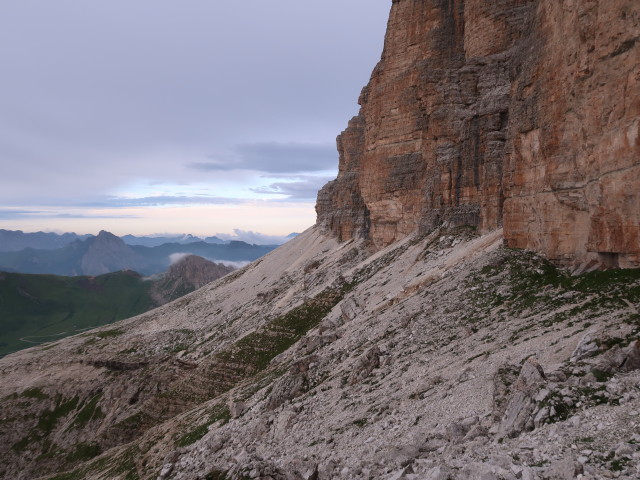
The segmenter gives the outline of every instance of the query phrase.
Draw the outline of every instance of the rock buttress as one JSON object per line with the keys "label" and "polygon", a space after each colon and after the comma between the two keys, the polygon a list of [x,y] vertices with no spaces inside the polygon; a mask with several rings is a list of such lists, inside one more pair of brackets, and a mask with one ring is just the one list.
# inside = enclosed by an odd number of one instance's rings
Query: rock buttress
{"label": "rock buttress", "polygon": [[426,232],[440,225],[472,225],[484,232],[504,225],[507,245],[536,250],[559,262],[569,264],[598,262],[615,266],[635,266],[640,258],[640,155],[638,130],[640,119],[640,42],[639,7],[635,0],[613,0],[609,2],[557,0],[393,0],[382,57],[360,98],[361,111],[339,138],[340,164],[338,178],[320,191],[317,208],[319,224],[341,239],[368,237],[378,249],[416,231]]}

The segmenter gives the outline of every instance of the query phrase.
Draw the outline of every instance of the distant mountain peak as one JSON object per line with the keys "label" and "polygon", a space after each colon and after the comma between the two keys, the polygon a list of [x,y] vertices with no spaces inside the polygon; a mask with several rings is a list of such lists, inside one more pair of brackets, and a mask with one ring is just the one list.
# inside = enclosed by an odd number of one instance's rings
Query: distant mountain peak
{"label": "distant mountain peak", "polygon": [[120,238],[110,232],[109,232],[105,230],[100,230],[100,231],[96,237],[94,238],[112,238],[120,240]]}
{"label": "distant mountain peak", "polygon": [[197,255],[187,255],[182,258],[173,264],[169,268],[154,285],[150,293],[155,301],[159,304],[163,304],[175,299],[199,288],[232,272],[235,268],[210,261]]}
{"label": "distant mountain peak", "polygon": [[132,250],[122,239],[107,231],[101,230],[97,236],[87,240],[89,246],[86,252],[81,259],[81,266],[82,272],[86,275],[98,275],[125,269],[137,270],[142,265],[142,260],[137,253]]}

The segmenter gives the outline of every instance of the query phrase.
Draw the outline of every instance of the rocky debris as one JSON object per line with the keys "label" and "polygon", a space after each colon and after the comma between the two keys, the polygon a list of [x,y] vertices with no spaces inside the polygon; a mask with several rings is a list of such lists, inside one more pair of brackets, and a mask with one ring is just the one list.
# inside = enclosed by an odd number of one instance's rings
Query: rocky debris
{"label": "rocky debris", "polygon": [[624,372],[629,372],[635,370],[640,369],[640,340],[636,340],[629,345],[623,352],[624,358],[617,368]]}
{"label": "rocky debris", "polygon": [[375,346],[366,351],[357,361],[348,379],[348,384],[351,385],[361,382],[368,377],[374,370],[380,366],[380,359],[381,353],[379,348]]}
{"label": "rocky debris", "polygon": [[575,479],[577,475],[582,474],[583,471],[581,462],[577,462],[571,457],[570,457],[559,460],[553,461],[543,475],[543,480],[571,480]]}
{"label": "rocky debris", "polygon": [[231,400],[229,403],[229,411],[232,418],[237,418],[244,414],[247,409],[247,406],[245,402],[239,400],[237,401]]}
{"label": "rocky debris", "polygon": [[348,322],[354,319],[360,313],[362,309],[359,305],[355,298],[351,296],[341,303],[340,306],[342,317],[344,323]]}
{"label": "rocky debris", "polygon": [[230,480],[243,480],[247,479],[270,480],[298,480],[300,477],[294,474],[285,472],[268,461],[251,459],[241,459],[238,463],[225,472],[224,476],[219,478],[224,478]]}
{"label": "rocky debris", "polygon": [[[50,348],[35,349],[0,360],[2,441],[0,447],[2,475],[22,479],[76,472],[77,478],[114,478],[116,468],[142,479],[189,480],[224,477],[231,468],[236,476],[332,479],[405,478],[490,478],[542,480],[557,470],[556,463],[568,457],[587,480],[618,476],[624,480],[638,477],[640,457],[634,436],[640,427],[640,370],[622,371],[634,354],[639,330],[626,302],[604,302],[599,308],[584,308],[588,298],[636,299],[639,278],[628,272],[594,272],[583,278],[568,277],[533,254],[500,248],[500,235],[468,239],[449,231],[412,239],[353,264],[341,263],[348,249],[312,230],[274,253],[259,263],[171,305],[117,325],[119,334],[96,341],[89,335],[69,338]],[[308,303],[342,277],[349,278],[349,291],[334,303]],[[66,460],[85,440],[98,443],[105,455],[72,464]],[[571,353],[587,331],[595,331],[596,355],[570,362]],[[146,368],[116,371],[87,365],[87,360],[148,361]],[[347,323],[343,323],[341,304],[353,296],[363,308]],[[525,427],[513,437],[499,432],[504,419],[517,418]],[[314,248],[326,258],[314,271],[303,273],[301,267],[313,262]],[[292,344],[291,327],[306,322],[310,329]],[[296,288],[299,280],[313,275],[311,291]],[[288,256],[308,255],[294,269]],[[277,291],[267,305],[257,293]],[[47,440],[56,445],[50,455],[44,456]],[[587,280],[597,292],[580,290]],[[185,368],[175,357],[198,366]],[[103,396],[93,401],[99,386]],[[101,414],[88,415],[95,406]]]}
{"label": "rocky debris", "polygon": [[267,410],[274,410],[289,401],[304,393],[309,389],[311,381],[309,370],[317,366],[318,361],[318,357],[312,355],[295,362],[290,368],[287,374],[285,375],[275,383],[266,405]]}
{"label": "rocky debris", "polygon": [[493,377],[493,407],[492,416],[494,421],[500,421],[504,415],[508,404],[511,388],[511,387],[517,380],[520,373],[521,367],[516,365],[504,365],[497,369],[497,370]]}

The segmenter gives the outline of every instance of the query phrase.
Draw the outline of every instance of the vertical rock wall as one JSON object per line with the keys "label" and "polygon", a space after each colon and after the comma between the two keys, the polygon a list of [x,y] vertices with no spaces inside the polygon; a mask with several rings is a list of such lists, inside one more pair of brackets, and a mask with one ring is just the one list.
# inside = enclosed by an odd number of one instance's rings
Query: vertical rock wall
{"label": "vertical rock wall", "polygon": [[640,259],[640,173],[639,124],[640,4],[635,0],[393,0],[382,57],[360,98],[361,111],[338,138],[340,165],[338,178],[320,191],[317,208],[319,224],[343,240],[355,236],[369,238],[378,249],[417,230],[426,231],[440,225],[473,225],[484,231],[504,225],[507,245],[538,250],[557,261],[570,264],[594,262],[633,267]]}
{"label": "vertical rock wall", "polygon": [[599,262],[611,266],[640,266],[640,3],[636,0],[575,0],[551,1],[540,1],[536,12],[535,39],[541,46],[536,53],[536,62],[513,81],[513,110],[523,121],[512,124],[510,138],[513,147],[505,162],[504,189],[506,198],[504,212],[505,238],[510,246],[534,249],[561,263]]}

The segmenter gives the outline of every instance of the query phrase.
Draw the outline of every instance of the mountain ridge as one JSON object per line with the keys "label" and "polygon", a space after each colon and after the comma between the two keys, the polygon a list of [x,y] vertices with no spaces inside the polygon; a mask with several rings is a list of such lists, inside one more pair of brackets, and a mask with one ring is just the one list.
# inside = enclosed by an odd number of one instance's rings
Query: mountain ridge
{"label": "mountain ridge", "polygon": [[[89,234],[79,235],[72,232],[60,234],[49,232],[24,232],[20,230],[8,230],[0,229],[0,252],[19,251],[28,248],[39,250],[50,250],[65,247],[77,240],[85,240],[95,235]],[[226,244],[231,240],[223,240],[217,236],[200,237],[189,234],[175,234],[141,235],[139,236],[128,234],[120,237],[127,245],[137,245],[151,247],[157,246],[167,243],[180,243],[185,244],[195,242],[203,242],[213,244]],[[279,244],[283,242],[267,242],[261,241],[258,245]],[[295,237],[298,233],[292,233],[283,238],[289,239]],[[260,233],[249,232],[254,237],[261,237]]]}
{"label": "mountain ridge", "polygon": [[0,252],[0,269],[25,273],[67,275],[99,275],[109,272],[127,269],[135,270],[145,275],[151,275],[165,271],[171,264],[171,255],[181,253],[197,255],[216,261],[244,262],[254,260],[277,247],[276,245],[251,245],[241,241],[233,241],[222,244],[216,244],[197,241],[186,243],[166,243],[153,247],[148,247],[141,245],[127,245],[121,238],[102,230],[97,236],[91,236],[84,240],[77,240],[62,248],[54,250],[37,250],[29,248],[15,252]]}
{"label": "mountain ridge", "polygon": [[[532,478],[548,478],[556,469],[582,468],[595,479],[615,467],[627,454],[609,456],[609,449],[632,448],[635,423],[627,421],[640,406],[636,383],[640,381],[640,313],[640,270],[614,270],[571,277],[535,254],[503,248],[501,230],[480,237],[470,229],[439,230],[423,236],[410,236],[372,254],[364,240],[339,243],[315,227],[252,264],[174,302],[112,326],[62,340],[46,348],[29,349],[0,359],[0,397],[8,424],[24,427],[6,429],[0,448],[6,471],[18,478],[34,478],[34,467],[44,479],[66,470],[69,478],[160,478],[194,479],[209,475],[238,479],[255,471],[258,478],[320,478],[418,478],[444,471],[454,479],[470,479],[493,472],[513,480],[515,469]],[[619,478],[632,478],[638,463],[631,452]],[[595,452],[587,464],[579,463],[571,444]],[[79,460],[72,454],[91,444],[94,452]],[[29,460],[47,451],[47,438],[56,448],[37,462]],[[45,429],[37,426],[52,414],[58,419]],[[544,371],[544,379],[535,376],[525,365]],[[545,388],[550,400],[534,400]],[[514,387],[523,382],[533,382],[522,392]],[[625,362],[631,370],[618,370]]]}

